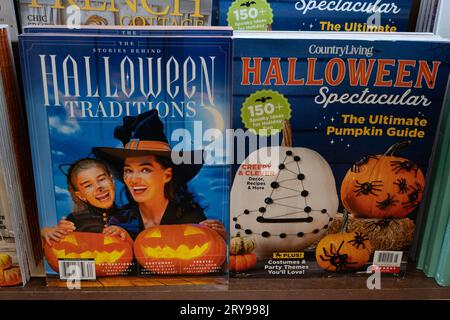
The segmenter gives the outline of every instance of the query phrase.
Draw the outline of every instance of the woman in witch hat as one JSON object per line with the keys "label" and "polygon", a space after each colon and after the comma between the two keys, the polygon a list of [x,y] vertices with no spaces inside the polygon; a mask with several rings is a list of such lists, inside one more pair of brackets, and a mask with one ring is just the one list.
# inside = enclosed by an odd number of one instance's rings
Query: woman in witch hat
{"label": "woman in witch hat", "polygon": [[[114,137],[123,142],[124,148],[115,148],[101,147],[93,148],[93,154],[98,158],[108,163],[117,178],[125,183],[130,204],[122,210],[122,218],[119,224],[134,238],[144,229],[158,225],[197,223],[205,225],[215,230],[225,238],[226,234],[224,226],[220,221],[207,219],[204,213],[204,209],[199,205],[193,194],[188,191],[187,184],[191,179],[195,177],[202,167],[202,163],[198,164],[183,164],[175,165],[172,160],[173,153],[164,133],[164,128],[156,110],[151,110],[137,116],[124,117],[122,126],[116,127]],[[202,151],[193,151],[188,154],[184,154],[183,158],[196,159],[202,159]],[[196,158],[193,153],[201,153]]]}

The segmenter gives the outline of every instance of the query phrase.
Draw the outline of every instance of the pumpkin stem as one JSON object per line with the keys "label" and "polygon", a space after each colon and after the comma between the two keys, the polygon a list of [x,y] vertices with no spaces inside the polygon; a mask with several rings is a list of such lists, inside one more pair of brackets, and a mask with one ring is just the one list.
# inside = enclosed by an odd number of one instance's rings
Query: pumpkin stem
{"label": "pumpkin stem", "polygon": [[343,224],[342,224],[340,232],[343,233],[347,233],[347,230],[349,221],[349,217],[348,213],[346,209],[345,208],[343,213],[344,215],[343,220]]}
{"label": "pumpkin stem", "polygon": [[281,145],[282,146],[288,147],[292,147],[293,146],[292,135],[292,130],[290,122],[290,120],[284,120],[283,127],[283,133]]}
{"label": "pumpkin stem", "polygon": [[395,156],[397,152],[407,148],[412,142],[409,140],[407,141],[398,142],[391,146],[384,154],[386,156]]}

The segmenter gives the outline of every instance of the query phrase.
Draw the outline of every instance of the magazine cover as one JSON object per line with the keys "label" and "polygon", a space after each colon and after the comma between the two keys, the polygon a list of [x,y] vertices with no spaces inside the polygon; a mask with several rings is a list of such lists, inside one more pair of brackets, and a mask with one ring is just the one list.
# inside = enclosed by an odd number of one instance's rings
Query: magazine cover
{"label": "magazine cover", "polygon": [[211,26],[212,4],[212,0],[162,0],[140,1],[116,0],[20,0],[20,10],[22,27],[33,25],[92,25],[111,26],[115,25],[126,26]]}
{"label": "magazine cover", "polygon": [[82,279],[95,279],[98,286],[121,285],[190,284],[209,280],[220,281],[226,278],[226,232],[228,225],[230,171],[224,160],[223,145],[213,142],[230,126],[231,84],[231,31],[226,35],[205,30],[203,36],[172,36],[168,30],[161,36],[122,36],[102,34],[25,33],[20,38],[21,56],[32,147],[41,230],[50,284],[61,285],[74,272],[79,271]]}
{"label": "magazine cover", "polygon": [[6,175],[12,177],[9,179],[16,179],[12,185],[8,181],[6,185],[8,192],[2,195],[10,199],[9,207],[4,208],[16,223],[13,227],[14,235],[20,249],[19,265],[23,266],[22,272],[24,279],[28,279],[28,274],[38,274],[41,266],[42,258],[42,248],[40,244],[40,238],[36,204],[31,155],[25,110],[22,101],[22,96],[20,95],[10,34],[10,28],[6,25],[0,25],[0,71],[3,89],[2,94],[3,103],[1,115],[3,123],[1,127],[3,144],[1,164]]}
{"label": "magazine cover", "polygon": [[237,164],[233,169],[234,179],[231,192],[230,237],[230,271],[239,276],[303,277],[313,275],[335,276],[342,273],[361,274],[376,270],[397,275],[404,274],[417,217],[427,186],[425,182],[449,76],[449,45],[447,41],[424,37],[421,42],[395,37],[390,41],[350,37],[332,40],[323,38],[299,39],[292,35],[286,40],[280,33],[271,38],[259,39],[255,32],[236,35],[234,50],[233,127],[242,130],[242,134],[249,142],[245,155],[237,155]]}
{"label": "magazine cover", "polygon": [[344,1],[316,0],[218,0],[219,12],[219,25],[230,26],[235,30],[260,31],[269,30],[292,31],[329,31],[366,32],[390,32],[409,31],[411,11],[414,0],[348,0]]}
{"label": "magazine cover", "polygon": [[11,152],[12,147],[11,143],[12,139],[11,134],[11,130],[6,115],[8,111],[4,92],[3,81],[0,77],[0,131],[2,139],[0,141],[0,287],[13,286],[17,286],[26,283],[27,276],[26,265],[24,254],[25,250],[21,250],[20,244],[24,245],[20,238],[21,232],[17,227],[19,224],[21,213],[23,213],[23,205],[20,184],[18,180],[18,174],[13,155]]}

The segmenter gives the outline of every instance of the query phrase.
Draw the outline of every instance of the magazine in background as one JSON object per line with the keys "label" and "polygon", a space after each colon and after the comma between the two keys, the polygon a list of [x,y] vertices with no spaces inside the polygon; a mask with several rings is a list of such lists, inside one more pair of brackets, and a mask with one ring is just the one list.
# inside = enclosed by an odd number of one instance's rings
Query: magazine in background
{"label": "magazine in background", "polygon": [[20,11],[22,27],[37,25],[68,25],[121,26],[210,26],[212,13],[212,0],[166,0],[138,1],[116,0],[112,1],[96,0],[87,2],[83,0],[68,1],[42,0],[20,0]]}
{"label": "magazine in background", "polygon": [[309,31],[382,32],[404,32],[414,30],[417,0],[376,1],[370,0],[325,1],[307,0],[255,0],[251,1],[243,0],[218,0],[219,20],[219,25],[226,26],[232,26],[234,30],[253,31]]}

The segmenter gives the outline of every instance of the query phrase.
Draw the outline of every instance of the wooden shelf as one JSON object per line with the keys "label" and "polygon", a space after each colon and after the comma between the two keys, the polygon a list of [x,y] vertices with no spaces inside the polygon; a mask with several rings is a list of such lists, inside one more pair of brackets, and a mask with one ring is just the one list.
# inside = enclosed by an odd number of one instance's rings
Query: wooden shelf
{"label": "wooden shelf", "polygon": [[348,276],[328,278],[296,279],[230,279],[228,285],[217,282],[209,285],[159,285],[148,287],[110,287],[106,288],[92,287],[79,290],[69,290],[65,288],[46,287],[44,278],[33,278],[24,288],[0,288],[0,300],[21,299],[31,299],[50,300],[54,299],[125,300],[139,299],[160,300],[255,300],[281,300],[314,299],[320,300],[333,299],[362,299],[366,300],[373,299],[405,300],[414,299],[450,299],[450,287],[445,288],[438,286],[433,278],[428,278],[421,272],[411,267],[405,278],[393,278],[386,276],[382,276],[381,283],[381,290],[369,290],[366,286],[366,277],[357,278]]}

